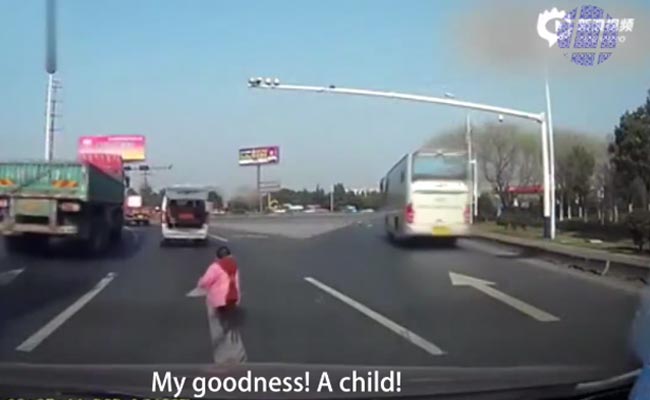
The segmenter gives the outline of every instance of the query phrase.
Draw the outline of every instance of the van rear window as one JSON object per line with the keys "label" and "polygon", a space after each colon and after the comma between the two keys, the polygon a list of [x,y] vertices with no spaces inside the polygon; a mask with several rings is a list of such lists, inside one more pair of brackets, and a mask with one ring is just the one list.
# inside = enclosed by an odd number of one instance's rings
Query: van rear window
{"label": "van rear window", "polygon": [[169,205],[171,207],[193,208],[204,208],[205,204],[203,200],[193,200],[183,199],[181,200],[170,200]]}

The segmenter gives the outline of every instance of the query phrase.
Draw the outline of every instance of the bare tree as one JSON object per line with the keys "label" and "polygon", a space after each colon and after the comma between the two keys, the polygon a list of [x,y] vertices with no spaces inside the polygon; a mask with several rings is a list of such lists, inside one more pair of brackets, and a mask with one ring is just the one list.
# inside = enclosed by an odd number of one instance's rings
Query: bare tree
{"label": "bare tree", "polygon": [[527,186],[536,185],[541,183],[542,171],[541,144],[538,135],[530,133],[516,133],[515,139],[519,146],[517,157],[516,178],[519,185]]}
{"label": "bare tree", "polygon": [[465,126],[459,126],[432,136],[425,144],[421,146],[420,150],[436,149],[444,149],[452,151],[465,150],[467,145],[466,138]]}
{"label": "bare tree", "polygon": [[516,138],[516,127],[512,125],[501,125],[491,124],[484,127],[474,135],[476,146],[476,150],[481,169],[485,178],[493,187],[505,207],[510,207],[512,204],[512,198],[508,191],[508,187],[512,185],[517,167],[517,159],[519,148]]}

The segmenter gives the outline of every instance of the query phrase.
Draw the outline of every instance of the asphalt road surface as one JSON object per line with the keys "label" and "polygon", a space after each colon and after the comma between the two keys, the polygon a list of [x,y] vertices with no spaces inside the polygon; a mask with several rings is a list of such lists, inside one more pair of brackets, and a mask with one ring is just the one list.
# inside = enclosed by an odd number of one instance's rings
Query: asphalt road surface
{"label": "asphalt road surface", "polygon": [[[348,216],[280,216],[260,218],[227,218],[213,220],[209,247],[175,246],[161,249],[159,226],[129,228],[121,244],[101,258],[84,258],[65,244],[38,254],[8,254],[0,247],[0,361],[109,364],[208,363],[234,359],[238,361],[400,366],[431,365],[463,366],[598,365],[621,371],[636,367],[628,345],[629,329],[638,304],[638,293],[559,271],[541,261],[528,258],[511,249],[467,239],[452,247],[426,243],[404,248],[386,242],[378,215]],[[209,314],[201,295],[193,291],[196,281],[212,258],[217,244],[227,242],[240,262],[243,301],[239,313],[226,324]]]}

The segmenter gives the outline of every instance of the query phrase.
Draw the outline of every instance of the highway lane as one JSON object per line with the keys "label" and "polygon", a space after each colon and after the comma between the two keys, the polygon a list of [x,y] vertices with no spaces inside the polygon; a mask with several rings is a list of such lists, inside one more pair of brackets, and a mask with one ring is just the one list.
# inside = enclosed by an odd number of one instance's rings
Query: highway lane
{"label": "highway lane", "polygon": [[[247,361],[379,365],[434,365],[493,366],[545,364],[599,364],[622,370],[635,365],[627,349],[627,331],[637,305],[637,295],[536,266],[497,247],[464,240],[455,248],[428,245],[402,249],[386,242],[376,216],[239,218],[216,219],[211,229],[217,238],[226,239],[241,263],[243,308],[234,330],[241,336],[241,347]],[[0,360],[55,363],[210,363],[218,359],[210,336],[215,334],[202,299],[186,296],[211,259],[219,239],[207,247],[159,247],[160,232],[154,227],[133,229],[126,233],[123,244],[101,259],[88,259],[58,251],[40,256],[0,254],[0,278],[17,269],[24,270],[11,279],[0,280]],[[493,282],[492,291],[451,284],[450,272]],[[502,299],[516,299],[557,319],[543,322]],[[27,352],[22,345],[35,336],[41,341]],[[44,337],[37,335],[54,322],[61,322]],[[86,297],[109,277],[110,281],[90,298]]]}

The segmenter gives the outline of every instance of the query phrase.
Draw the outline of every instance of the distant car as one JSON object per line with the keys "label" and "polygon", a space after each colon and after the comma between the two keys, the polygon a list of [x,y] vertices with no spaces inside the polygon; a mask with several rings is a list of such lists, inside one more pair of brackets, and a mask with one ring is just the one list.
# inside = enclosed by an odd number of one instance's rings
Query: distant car
{"label": "distant car", "polygon": [[283,214],[287,213],[287,210],[282,208],[283,209],[277,209],[273,210],[273,213],[276,214]]}
{"label": "distant car", "polygon": [[375,212],[375,210],[370,208],[365,208],[367,209],[363,209],[359,212],[362,213],[371,213]]}

